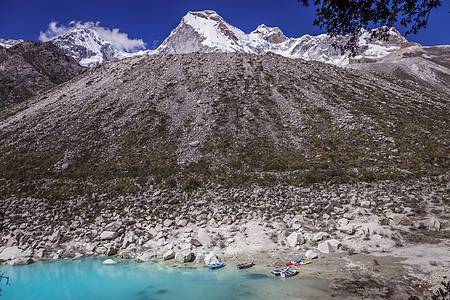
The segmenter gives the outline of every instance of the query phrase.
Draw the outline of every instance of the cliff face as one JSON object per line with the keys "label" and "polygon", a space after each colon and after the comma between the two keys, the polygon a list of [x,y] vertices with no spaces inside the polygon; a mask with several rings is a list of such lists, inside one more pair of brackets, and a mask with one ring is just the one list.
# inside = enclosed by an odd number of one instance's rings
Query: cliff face
{"label": "cliff face", "polygon": [[13,46],[9,48],[0,48],[0,108],[11,104],[20,102],[41,92],[69,80],[82,73],[86,69],[82,67],[71,57],[66,56],[61,49],[49,42],[43,43],[39,43],[28,41]]}

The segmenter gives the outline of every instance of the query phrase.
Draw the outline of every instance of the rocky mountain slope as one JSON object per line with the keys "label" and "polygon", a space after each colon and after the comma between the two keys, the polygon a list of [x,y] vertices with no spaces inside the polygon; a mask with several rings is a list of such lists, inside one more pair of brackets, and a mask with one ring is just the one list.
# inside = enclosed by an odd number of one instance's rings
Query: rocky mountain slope
{"label": "rocky mountain slope", "polygon": [[28,101],[0,112],[0,168],[2,172],[0,191],[3,195],[21,194],[43,197],[65,197],[107,191],[113,194],[124,194],[155,185],[177,187],[188,190],[212,185],[245,186],[254,183],[269,185],[281,183],[297,184],[319,182],[353,182],[386,179],[395,180],[448,173],[449,128],[448,123],[449,100],[447,95],[410,82],[321,63],[287,58],[275,54],[256,55],[233,53],[141,56],[107,63],[91,69],[72,81],[67,82]]}
{"label": "rocky mountain slope", "polygon": [[65,55],[62,50],[51,43],[39,43],[28,41],[19,43],[9,48],[0,48],[0,108],[13,103],[17,103],[68,80],[82,73],[85,69],[76,63],[74,59]]}
{"label": "rocky mountain slope", "polygon": [[378,72],[391,75],[403,79],[407,79],[428,87],[442,91],[450,95],[450,46],[443,46],[425,47],[417,45],[411,47],[403,48],[375,62],[355,63],[352,67],[365,70]]}

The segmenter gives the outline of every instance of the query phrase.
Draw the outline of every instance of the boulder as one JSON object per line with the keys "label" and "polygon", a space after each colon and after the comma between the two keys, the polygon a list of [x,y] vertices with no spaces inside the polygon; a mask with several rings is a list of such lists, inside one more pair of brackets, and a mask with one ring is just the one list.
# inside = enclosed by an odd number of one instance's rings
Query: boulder
{"label": "boulder", "polygon": [[33,263],[33,262],[32,258],[28,257],[28,258],[23,257],[21,258],[16,258],[9,261],[8,264],[12,266],[23,265],[27,265]]}
{"label": "boulder", "polygon": [[327,241],[332,247],[334,251],[338,250],[342,245],[341,242],[337,241],[339,240],[333,239],[329,239],[331,240],[327,240]]}
{"label": "boulder", "polygon": [[206,254],[202,252],[198,253],[196,253],[195,256],[195,262],[200,264],[204,263],[204,260],[206,256]]}
{"label": "boulder", "polygon": [[103,240],[111,240],[115,239],[119,235],[118,233],[113,231],[108,231],[107,230],[103,231],[100,235],[100,239]]}
{"label": "boulder", "polygon": [[232,225],[229,229],[228,231],[231,232],[235,232],[239,231],[239,227],[235,225]]}
{"label": "boulder", "polygon": [[338,220],[338,224],[339,228],[340,226],[344,226],[349,224],[349,220],[346,218],[342,218]]}
{"label": "boulder", "polygon": [[168,250],[168,251],[164,253],[163,258],[164,261],[172,259],[175,257],[175,252],[172,249]]}
{"label": "boulder", "polygon": [[213,217],[209,222],[210,227],[214,228],[218,228],[219,227],[215,219]]}
{"label": "boulder", "polygon": [[314,259],[318,258],[318,254],[315,252],[311,250],[307,250],[309,251],[306,251],[305,255],[306,259]]}
{"label": "boulder", "polygon": [[301,223],[297,222],[295,222],[292,224],[292,228],[295,230],[297,230],[301,228],[302,227]]}
{"label": "boulder", "polygon": [[112,259],[108,259],[102,262],[104,263],[102,264],[109,265],[117,264],[117,262]]}
{"label": "boulder", "polygon": [[195,258],[194,254],[193,254],[189,248],[185,249],[184,249],[177,253],[176,252],[175,259],[178,261],[183,263],[192,262]]}
{"label": "boulder", "polygon": [[295,246],[304,244],[306,241],[301,233],[297,232],[293,232],[295,233],[291,233],[287,238],[287,240],[288,244],[292,247],[296,247]]}
{"label": "boulder", "polygon": [[371,202],[367,200],[366,201],[362,201],[360,202],[360,206],[364,208],[370,208],[371,206]]}
{"label": "boulder", "polygon": [[314,242],[320,241],[326,238],[328,238],[331,236],[328,233],[324,232],[319,232],[315,234],[314,234],[311,239],[313,243]]}
{"label": "boulder", "polygon": [[177,222],[177,225],[181,227],[185,227],[188,223],[188,221],[184,219],[180,220]]}
{"label": "boulder", "polygon": [[198,239],[193,238],[190,242],[193,246],[198,247],[202,246],[202,244]]}
{"label": "boulder", "polygon": [[327,241],[319,243],[318,248],[319,251],[326,254],[334,252],[333,248],[329,242]]}
{"label": "boulder", "polygon": [[55,242],[59,241],[61,238],[61,234],[60,230],[55,230],[51,236],[49,237],[49,241],[54,243]]}
{"label": "boulder", "polygon": [[10,247],[6,247],[0,254],[0,261],[4,261],[13,259],[18,258],[22,258],[29,257],[32,255],[31,251],[24,251],[17,247],[17,246],[14,246]]}
{"label": "boulder", "polygon": [[106,255],[109,256],[116,255],[118,251],[117,248],[112,246],[112,247],[107,248],[107,250]]}
{"label": "boulder", "polygon": [[213,252],[215,251],[211,251],[204,259],[205,264],[208,265],[216,263],[220,262],[219,261],[217,255]]}
{"label": "boulder", "polygon": [[169,219],[166,219],[163,224],[165,227],[171,227],[173,223],[173,221]]}
{"label": "boulder", "polygon": [[337,226],[339,227],[337,229],[343,233],[345,233],[349,235],[350,235],[354,234],[356,230],[355,229],[354,225],[348,224],[344,225]]}
{"label": "boulder", "polygon": [[139,254],[139,252],[135,244],[133,243],[129,245],[128,246],[128,247],[118,253],[119,257],[126,259],[132,259],[136,258]]}
{"label": "boulder", "polygon": [[122,225],[121,222],[115,221],[116,222],[109,223],[104,229],[105,231],[109,231],[116,232],[120,229]]}
{"label": "boulder", "polygon": [[136,258],[136,261],[141,262],[147,262],[151,261],[156,260],[157,256],[157,254],[152,250],[148,250],[143,253]]}
{"label": "boulder", "polygon": [[433,217],[428,219],[423,222],[423,227],[424,227],[430,231],[440,231],[441,226],[440,222],[435,218]]}

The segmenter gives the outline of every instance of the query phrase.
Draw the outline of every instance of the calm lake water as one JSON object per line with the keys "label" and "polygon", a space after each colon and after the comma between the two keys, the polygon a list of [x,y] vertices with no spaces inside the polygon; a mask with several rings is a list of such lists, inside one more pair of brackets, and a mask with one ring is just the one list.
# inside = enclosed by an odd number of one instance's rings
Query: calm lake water
{"label": "calm lake water", "polygon": [[0,270],[10,277],[10,286],[4,286],[4,282],[1,283],[2,293],[0,300],[12,299],[23,300],[31,299],[35,300],[42,299],[48,300],[75,299],[79,300],[120,299],[144,300],[153,299],[329,299],[328,287],[329,282],[324,280],[305,277],[300,274],[295,277],[283,280],[279,277],[272,276],[267,268],[256,266],[252,268],[238,271],[233,264],[217,270],[199,267],[172,266],[164,263],[138,263],[128,260],[118,260],[118,265],[103,265],[102,262],[107,258],[87,258],[79,260],[44,262],[39,262],[24,266],[0,266]]}

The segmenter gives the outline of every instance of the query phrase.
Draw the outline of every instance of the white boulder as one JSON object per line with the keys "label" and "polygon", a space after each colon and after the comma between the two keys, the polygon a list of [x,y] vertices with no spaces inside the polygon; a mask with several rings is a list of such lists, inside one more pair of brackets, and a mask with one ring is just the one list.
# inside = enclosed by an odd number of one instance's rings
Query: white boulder
{"label": "white boulder", "polygon": [[292,247],[296,247],[295,246],[304,244],[306,241],[301,233],[297,232],[293,232],[295,233],[291,233],[287,238],[287,240],[288,244]]}
{"label": "white boulder", "polygon": [[146,262],[155,260],[157,258],[157,254],[152,250],[148,250],[140,255],[136,258],[136,261],[141,262]]}
{"label": "white boulder", "polygon": [[213,252],[215,251],[211,251],[204,259],[205,264],[208,265],[216,263],[220,262],[219,261],[217,255]]}
{"label": "white boulder", "polygon": [[100,235],[100,239],[103,240],[111,240],[117,238],[119,234],[117,232],[105,230],[106,231],[103,231]]}
{"label": "white boulder", "polygon": [[183,263],[192,262],[195,258],[194,254],[192,252],[189,248],[186,248],[177,253],[176,252],[175,259],[178,261]]}
{"label": "white boulder", "polygon": [[104,262],[103,260],[103,264],[108,265],[118,264],[117,263],[117,262],[112,259],[106,259]]}
{"label": "white boulder", "polygon": [[423,222],[423,226],[430,231],[440,231],[441,225],[439,221],[435,218],[433,217],[429,219],[428,219]]}
{"label": "white boulder", "polygon": [[326,254],[334,252],[334,250],[330,243],[327,241],[319,243],[318,248],[319,251]]}
{"label": "white boulder", "polygon": [[16,246],[11,246],[13,247],[6,247],[0,254],[0,261],[4,261],[13,259],[18,258],[23,258],[32,256],[32,255],[31,251],[24,251],[20,249],[20,248]]}
{"label": "white boulder", "polygon": [[331,239],[326,241],[330,244],[334,251],[338,250],[342,245],[342,243],[335,239]]}
{"label": "white boulder", "polygon": [[23,257],[21,258],[16,258],[9,261],[8,264],[12,266],[23,265],[27,265],[33,263],[33,262],[32,258],[28,257],[28,258]]}
{"label": "white boulder", "polygon": [[307,250],[309,251],[306,251],[305,255],[306,259],[314,259],[318,258],[318,254],[315,252],[311,250]]}
{"label": "white boulder", "polygon": [[213,217],[209,222],[209,226],[213,228],[217,228],[219,227],[215,219]]}
{"label": "white boulder", "polygon": [[171,227],[173,223],[173,221],[169,219],[166,219],[163,224],[165,227]]}

